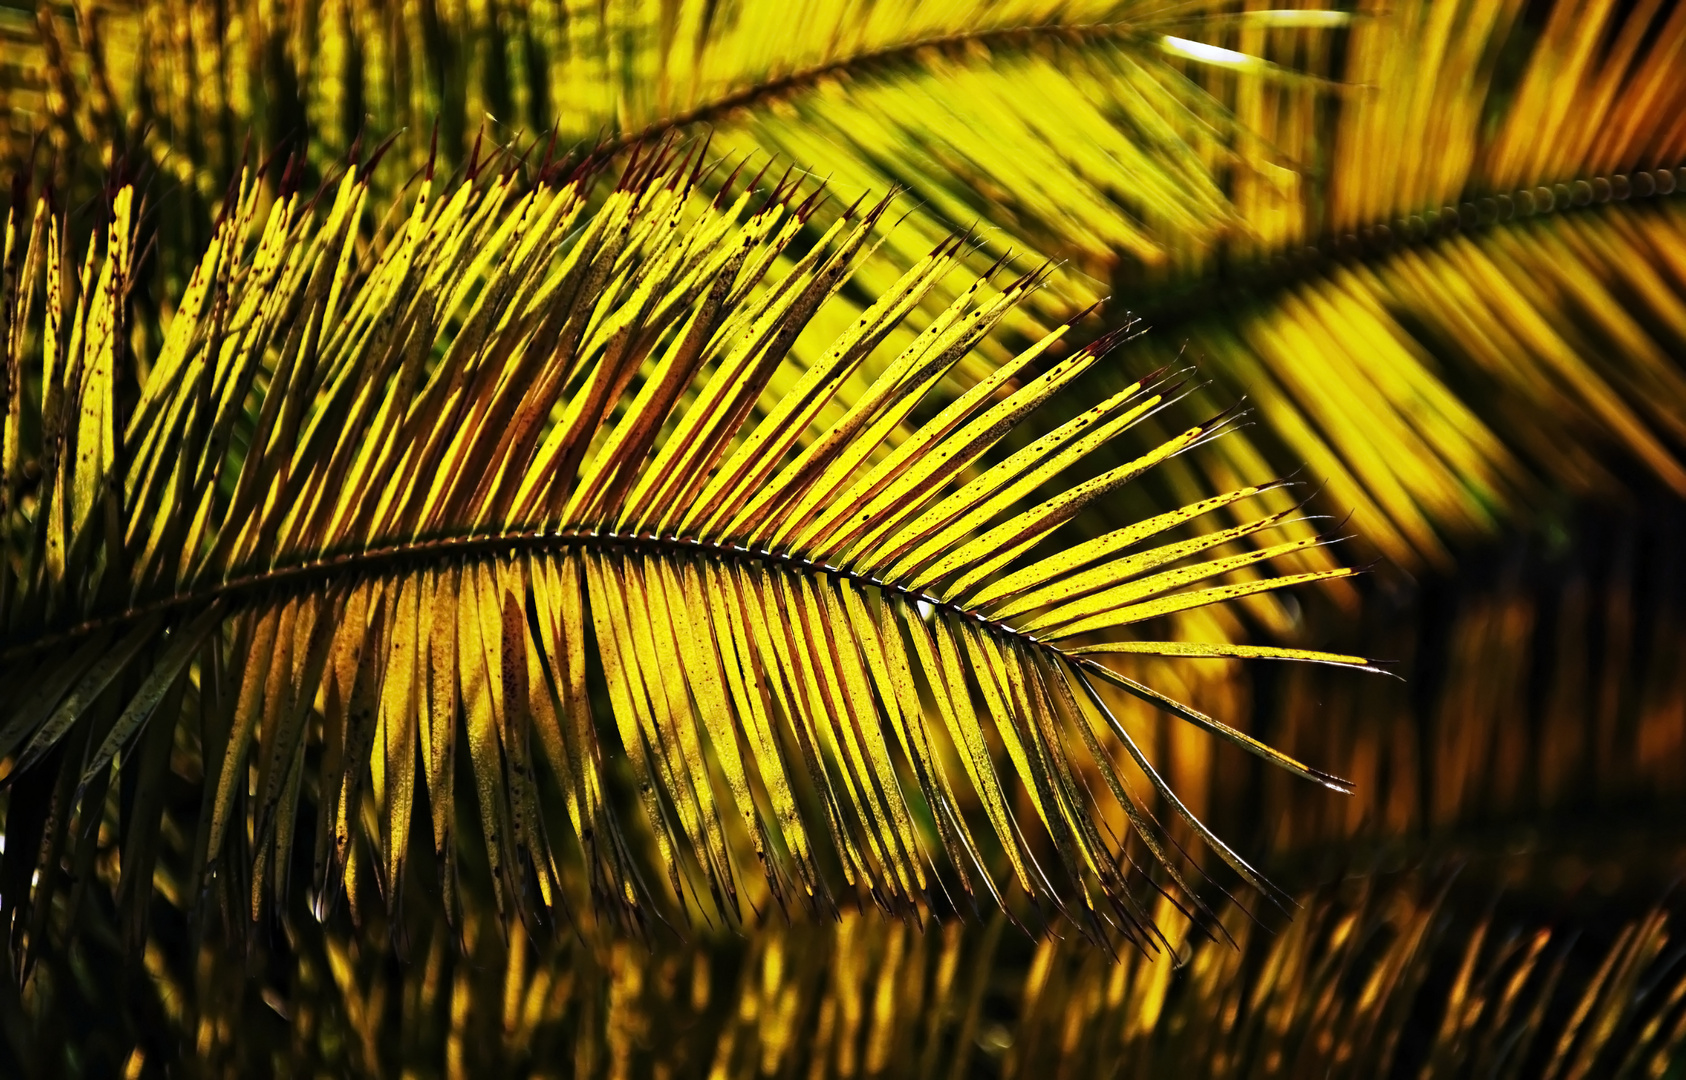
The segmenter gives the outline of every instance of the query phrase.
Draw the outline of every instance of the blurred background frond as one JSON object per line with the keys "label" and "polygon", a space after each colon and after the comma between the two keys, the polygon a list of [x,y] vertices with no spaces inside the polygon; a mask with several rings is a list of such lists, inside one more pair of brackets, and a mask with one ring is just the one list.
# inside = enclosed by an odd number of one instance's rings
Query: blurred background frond
{"label": "blurred background frond", "polygon": [[1110,319],[1130,308],[1158,324],[1162,349],[1187,348],[1224,390],[1252,392],[1263,422],[1255,450],[1283,470],[1305,464],[1329,481],[1330,502],[1358,509],[1378,551],[1409,568],[1449,566],[1452,551],[1522,515],[1549,513],[1552,492],[1604,496],[1633,468],[1686,492],[1680,457],[1686,386],[1670,359],[1686,347],[1681,214],[1673,198],[1686,162],[1686,90],[1674,76],[1686,45],[1686,19],[1678,5],[1478,0],[1365,7],[1347,12],[1207,4],[954,4],[343,3],[296,0],[272,5],[200,0],[175,4],[93,4],[6,15],[6,154],[15,167],[43,133],[64,181],[103,177],[102,148],[124,144],[182,186],[189,212],[169,215],[182,243],[200,240],[249,134],[259,148],[303,141],[321,170],[358,136],[409,130],[382,169],[398,185],[426,158],[434,121],[445,159],[463,164],[477,142],[618,151],[670,134],[713,137],[712,151],[733,164],[792,166],[826,177],[843,198],[905,186],[917,205],[860,281],[869,296],[954,227],[977,227],[976,269],[1011,250],[1061,261],[1050,287],[1017,321],[1026,334],[1111,295]]}
{"label": "blurred background frond", "polygon": [[101,1022],[96,1009],[110,997],[87,973],[124,962],[94,938],[80,957],[52,958],[34,982],[42,1001],[42,1069],[158,1077],[188,1047],[196,1076],[393,1075],[944,1077],[1100,1076],[1557,1077],[1668,1075],[1686,1032],[1686,983],[1676,915],[1646,905],[1613,913],[1583,934],[1557,926],[1570,899],[1560,888],[1547,905],[1492,888],[1531,871],[1529,859],[1488,860],[1480,880],[1443,871],[1337,877],[1303,895],[1295,922],[1274,932],[1234,919],[1236,942],[1177,939],[1177,963],[1125,951],[1115,957],[1078,940],[1030,939],[1002,922],[912,925],[851,911],[834,924],[772,925],[746,940],[590,949],[568,936],[534,938],[525,926],[473,920],[454,938],[440,921],[396,952],[377,921],[356,934],[302,922],[274,947],[233,954],[210,945],[151,949],[128,969],[129,1026]]}

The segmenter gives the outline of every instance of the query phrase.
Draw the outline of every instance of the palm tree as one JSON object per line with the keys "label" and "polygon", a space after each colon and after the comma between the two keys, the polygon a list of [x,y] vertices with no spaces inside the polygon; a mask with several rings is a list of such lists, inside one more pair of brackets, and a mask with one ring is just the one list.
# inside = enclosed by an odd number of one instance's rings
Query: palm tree
{"label": "palm tree", "polygon": [[[1255,594],[1226,609],[1139,608],[1168,624],[1162,653],[1193,636],[1222,657],[1270,654],[1247,634],[1295,635],[1298,654],[1360,603],[1358,593],[1313,598],[1309,620],[1267,590],[1298,577],[1340,580],[1350,573],[1298,513],[1289,489],[1247,484],[1309,465],[1380,553],[1420,574],[1449,564],[1484,534],[1561,512],[1549,500],[1652,485],[1678,490],[1679,219],[1668,203],[1683,138],[1669,75],[1683,18],[1673,9],[1431,5],[1376,15],[1034,4],[977,13],[928,5],[863,12],[680,6],[83,10],[37,18],[16,102],[48,120],[61,194],[120,163],[88,149],[117,143],[184,186],[168,194],[149,265],[132,231],[142,215],[112,199],[100,263],[16,198],[9,261],[59,273],[61,336],[16,337],[71,346],[8,426],[8,527],[18,537],[7,632],[34,687],[7,727],[18,791],[43,839],[6,858],[19,965],[24,946],[77,938],[82,892],[101,879],[139,950],[155,882],[235,935],[282,894],[292,873],[328,915],[340,882],[365,930],[299,947],[292,979],[327,984],[364,1019],[368,1066],[380,1061],[382,1012],[344,979],[348,950],[389,936],[441,943],[393,885],[427,859],[426,843],[409,844],[419,791],[447,865],[460,854],[466,886],[442,876],[461,945],[499,939],[491,911],[730,921],[787,902],[792,909],[852,887],[891,911],[965,909],[970,888],[1055,896],[1090,937],[1132,929],[1149,948],[1157,921],[1105,858],[1142,808],[1138,851],[1165,858],[1156,880],[1220,936],[1175,850],[1221,795],[1129,710],[1144,698],[1269,757],[1262,743],[1149,687],[1194,683],[1202,701],[1234,702],[1247,677],[1226,661],[1220,677],[1188,680],[1187,666],[1130,650],[1061,661],[991,650],[991,625],[1042,640],[1065,602],[1060,574],[1100,603],[1148,601],[1128,575],[1155,573],[1168,589],[1227,571],[1231,591]],[[1069,506],[1050,471],[1017,473],[1019,503],[952,503],[922,567],[808,551],[804,567],[830,584],[760,594],[738,572],[736,620],[692,609],[694,553],[620,547],[596,518],[641,491],[716,529],[686,539],[783,553],[845,517],[843,466],[885,478],[965,428],[941,427],[966,394],[1023,394],[1019,373],[1088,366],[1071,392],[1146,441],[1088,444],[1090,471],[1133,477],[1146,448],[1200,443],[1246,391],[1260,422],[1172,458],[1072,516],[1066,549],[1024,556]],[[604,455],[652,376],[621,366],[674,347],[700,293],[636,297],[649,267],[628,252],[691,249],[636,227],[652,190],[736,208],[721,217],[757,235],[769,284],[721,298],[715,326],[777,325],[762,414],[744,411],[724,433],[783,416],[784,458],[719,445],[734,481],[662,477],[642,467],[701,401],[674,386]],[[583,254],[577,281],[441,247],[428,215],[462,214],[460,230],[520,252],[521,225],[499,232],[517,190],[491,192],[511,157],[598,147],[622,183],[533,197],[586,226],[573,251],[599,244],[619,212],[630,225],[593,288],[641,313],[618,327],[610,307],[577,321],[581,356],[558,387],[513,378],[501,399],[501,366],[434,389],[464,332],[484,333],[501,365],[532,348],[529,335],[564,331],[521,316],[479,328],[462,307],[510,266],[492,307],[593,294]],[[331,174],[339,149],[365,124],[438,130],[362,157],[320,223],[249,173],[218,199],[252,129],[264,146],[295,132],[294,184]],[[662,627],[730,626],[741,663],[771,671],[763,707]],[[1248,492],[1212,511],[1257,507],[1159,553],[1123,548],[1136,523]],[[1080,438],[1055,407],[1019,418],[986,465]],[[425,429],[407,394],[492,396],[468,433]],[[840,210],[861,192],[908,188],[912,209],[899,227],[863,233]],[[1125,349],[1061,350],[1126,326],[1123,303],[1080,317],[1106,291],[1144,312],[1161,330]],[[544,449],[595,485],[570,495],[520,487],[524,454]],[[196,987],[200,1044],[228,1045],[216,1032],[215,988],[240,985],[239,965],[163,980]],[[930,336],[999,328],[930,370],[895,367]],[[1062,259],[995,292],[978,280],[1015,246]],[[426,206],[401,194],[434,160],[472,177]],[[471,461],[473,491],[406,496],[440,461]],[[608,724],[601,776],[578,765],[591,734],[565,725],[586,703]],[[1142,763],[1197,778],[1201,796],[1162,834],[1146,813],[1179,816],[1170,787]],[[803,651],[835,646],[842,628],[858,643],[858,685]],[[812,311],[773,284],[833,271],[830,301]],[[118,807],[122,869],[98,866],[104,815],[70,805]],[[230,241],[252,223],[275,229],[268,266]],[[527,700],[539,745],[507,736],[508,702]],[[769,209],[736,203],[772,153]],[[550,836],[583,836],[577,868],[548,863]],[[589,387],[606,395],[574,418],[542,407]],[[834,342],[881,329],[884,348],[836,357]],[[785,163],[828,178],[837,205],[797,203],[816,188]],[[479,640],[478,737],[462,643]],[[1185,341],[1213,386],[1176,385]],[[438,613],[460,613],[449,658],[435,656]],[[716,746],[737,739],[751,751],[737,784]],[[215,345],[239,365],[228,377],[191,366]],[[468,719],[461,786],[453,755],[455,698]],[[727,160],[713,172],[676,171],[670,154]],[[699,694],[714,694],[741,725],[722,733]],[[274,394],[277,359],[296,338],[286,394]],[[1061,773],[1066,750],[1044,720],[1087,742]],[[1263,886],[1241,857],[1211,839],[1238,878]],[[987,764],[1023,781],[1021,794],[968,766]],[[415,657],[388,701],[392,657]],[[291,866],[301,828],[318,850]],[[1210,556],[1185,572],[1155,559]],[[472,534],[480,548],[450,549],[444,538]]]}

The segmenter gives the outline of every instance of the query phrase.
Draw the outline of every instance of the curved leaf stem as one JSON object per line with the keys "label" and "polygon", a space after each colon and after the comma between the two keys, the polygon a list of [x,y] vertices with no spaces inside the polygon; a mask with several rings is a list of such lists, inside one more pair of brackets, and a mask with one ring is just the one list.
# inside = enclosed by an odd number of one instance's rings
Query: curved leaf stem
{"label": "curved leaf stem", "polygon": [[1127,40],[1142,36],[1141,28],[1126,23],[1050,24],[962,32],[919,39],[854,54],[745,87],[685,111],[651,121],[642,128],[605,139],[597,149],[598,154],[611,155],[661,137],[676,129],[702,124],[712,124],[733,111],[798,93],[826,80],[851,75],[906,60],[925,50],[945,51],[972,46],[1026,48],[1043,41],[1063,41],[1079,45],[1108,40]]}
{"label": "curved leaf stem", "polygon": [[[799,555],[695,538],[571,529],[437,538],[328,556],[319,560],[255,572],[90,619],[30,641],[0,644],[0,661],[12,661],[139,620],[203,607],[220,599],[234,603],[273,589],[301,589],[334,577],[379,574],[398,566],[435,561],[488,558],[525,551],[544,551],[570,547],[641,550],[653,553],[709,556],[741,563],[753,563],[813,574],[825,574],[895,594],[907,602],[922,603],[973,622],[1004,637],[1035,645],[1065,659],[1066,651],[982,613],[922,591],[884,581],[870,575],[811,560]],[[1086,662],[1086,658],[1072,658],[1072,663]]]}
{"label": "curved leaf stem", "polygon": [[1686,162],[1677,168],[1667,167],[1542,184],[1505,193],[1479,195],[1434,209],[1374,222],[1353,230],[1329,233],[1314,241],[1229,268],[1216,268],[1157,290],[1159,295],[1142,301],[1134,312],[1160,329],[1198,319],[1224,306],[1220,300],[1255,291],[1273,295],[1297,285],[1337,264],[1385,260],[1400,251],[1431,245],[1453,237],[1582,210],[1591,211],[1625,203],[1643,203],[1686,192]]}

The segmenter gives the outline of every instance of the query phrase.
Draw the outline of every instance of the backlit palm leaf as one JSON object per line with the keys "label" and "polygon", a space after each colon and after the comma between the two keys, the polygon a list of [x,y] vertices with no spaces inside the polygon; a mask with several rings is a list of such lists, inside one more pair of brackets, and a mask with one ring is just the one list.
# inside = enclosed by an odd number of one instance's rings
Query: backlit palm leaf
{"label": "backlit palm leaf", "polygon": [[[1678,213],[1668,207],[1686,156],[1678,67],[1686,31],[1679,5],[1525,4],[1520,0],[1361,6],[1359,14],[1204,6],[999,4],[980,17],[966,5],[595,4],[419,5],[398,11],[329,1],[225,16],[217,4],[102,8],[71,31],[65,17],[17,27],[14,154],[49,120],[67,153],[78,136],[99,147],[120,116],[148,130],[154,157],[214,202],[246,129],[269,141],[308,130],[322,162],[341,152],[356,128],[427,130],[441,116],[447,156],[462,160],[488,110],[494,140],[559,129],[560,139],[625,147],[675,130],[713,130],[717,152],[783,155],[847,196],[905,183],[920,200],[909,221],[861,270],[865,296],[880,294],[952,228],[981,225],[971,274],[1015,246],[1065,260],[1005,325],[1031,340],[1106,293],[1162,327],[1158,348],[1194,347],[1229,398],[1249,392],[1264,422],[1234,453],[1283,472],[1309,463],[1337,507],[1358,509],[1370,540],[1398,563],[1445,565],[1449,548],[1541,503],[1542,476],[1585,495],[1609,489],[1627,457],[1678,491],[1686,487],[1679,426],[1686,390],[1671,358],[1686,347]],[[934,287],[922,318],[942,308],[969,279],[961,271]],[[400,181],[420,157],[386,171]],[[196,28],[224,26],[214,43]]]}
{"label": "backlit palm leaf", "polygon": [[[1272,71],[1263,61],[1188,40],[1235,26],[1288,26],[1297,36],[1347,25],[1341,12],[1230,12],[1220,5],[1016,0],[980,11],[968,4],[918,3],[786,5],[777,3],[414,5],[401,9],[332,0],[294,1],[235,12],[219,2],[176,8],[118,3],[95,6],[71,30],[66,10],[46,10],[15,55],[24,76],[12,93],[21,114],[60,126],[63,143],[134,113],[164,167],[215,196],[247,130],[268,144],[307,129],[318,162],[331,162],[360,128],[426,130],[440,121],[447,158],[461,161],[488,116],[498,140],[558,128],[563,145],[607,139],[621,147],[680,128],[715,127],[730,148],[842,168],[835,181],[849,192],[904,182],[931,202],[926,218],[1035,229],[1040,250],[1082,252],[1090,270],[1123,254],[1153,263],[1165,261],[1167,242],[1204,244],[1233,223],[1216,169],[1262,166],[1270,151],[1246,135],[1182,69],[1213,67],[1257,76]],[[76,91],[82,72],[103,73],[105,90]],[[911,240],[891,244],[915,258]]]}
{"label": "backlit palm leaf", "polygon": [[[1488,530],[1511,509],[1542,505],[1544,489],[1557,484],[1581,495],[1610,490],[1628,457],[1676,492],[1686,491],[1681,422],[1686,386],[1677,359],[1686,348],[1686,219],[1677,203],[1686,151],[1678,68],[1686,45],[1686,11],[1677,5],[1481,3],[1389,4],[1390,18],[1361,21],[1352,32],[1346,76],[1372,88],[1352,98],[1318,139],[1324,175],[1310,185],[1315,215],[1271,214],[1263,203],[1249,217],[1283,223],[1218,286],[1195,275],[1163,296],[1160,343],[1188,334],[1193,352],[1256,399],[1278,460],[1306,461],[1366,523],[1393,523],[1365,533],[1398,560],[1445,564],[1448,544]],[[1266,109],[1242,115],[1264,135],[1285,141],[1298,129],[1292,116]]]}
{"label": "backlit palm leaf", "polygon": [[[32,862],[56,865],[68,821],[97,822],[116,759],[158,763],[177,723],[195,728],[205,790],[194,866],[255,917],[286,889],[295,822],[314,791],[317,911],[345,887],[354,903],[399,902],[413,829],[431,836],[450,898],[460,844],[482,853],[498,908],[578,906],[580,893],[634,916],[667,909],[736,920],[745,904],[827,905],[840,887],[893,909],[921,909],[948,887],[998,889],[997,856],[1015,884],[1092,926],[1096,911],[1138,937],[1150,923],[1128,885],[1127,851],[1105,837],[1092,774],[1179,885],[1182,880],[1129,778],[1133,771],[1240,875],[1262,889],[1261,878],[1182,808],[1096,689],[1109,683],[1295,772],[1340,790],[1339,782],[1111,670],[1107,653],[1295,658],[1361,666],[1356,656],[1119,638],[1172,614],[1350,570],[1233,579],[1312,537],[1218,558],[1213,547],[1281,524],[1280,513],[1179,542],[1184,522],[1246,506],[1257,486],[1157,516],[1073,547],[1043,544],[1087,503],[1223,431],[1224,414],[1076,483],[1070,468],[1180,397],[1187,373],[1156,371],[1007,455],[990,448],[1115,346],[1117,336],[1066,354],[1058,328],[956,400],[930,401],[930,390],[1041,278],[978,282],[915,338],[862,367],[955,257],[956,242],[938,246],[803,369],[790,364],[791,345],[871,250],[886,203],[804,233],[818,194],[750,190],[710,203],[685,165],[654,157],[599,192],[584,174],[527,185],[501,167],[437,190],[431,177],[367,253],[356,244],[369,184],[351,173],[314,200],[288,191],[266,208],[251,172],[232,196],[126,419],[115,396],[133,263],[134,189],[121,187],[74,280],[63,274],[62,225],[45,206],[12,220],[10,325],[24,328],[43,271],[47,295],[39,400],[8,396],[1,757],[11,763],[4,904],[21,936]],[[122,863],[143,899],[151,865],[143,847]],[[865,391],[825,413],[846,378],[871,369]],[[457,760],[467,761],[474,791],[456,791]],[[22,433],[43,433],[26,462]]]}
{"label": "backlit palm leaf", "polygon": [[[1223,99],[1232,84],[1284,83],[1303,114],[1318,101],[1317,83],[1253,57],[1203,43],[1236,27],[1272,28],[1308,44],[1314,64],[1350,17],[1331,11],[1232,11],[1222,4],[1014,2],[979,12],[964,4],[605,4],[413,5],[403,8],[313,0],[235,12],[215,0],[180,8],[120,3],[93,8],[74,27],[48,9],[20,34],[12,154],[21,161],[32,136],[45,129],[66,158],[124,134],[191,193],[166,227],[165,251],[203,245],[198,219],[213,210],[247,133],[266,146],[304,138],[320,167],[342,156],[358,131],[437,130],[445,161],[460,165],[482,135],[500,144],[546,139],[621,152],[668,135],[713,133],[715,152],[735,161],[775,159],[823,177],[846,199],[905,186],[914,199],[908,220],[861,270],[861,290],[841,296],[836,308],[882,292],[945,236],[976,223],[976,250],[933,290],[916,322],[932,317],[990,263],[1013,250],[1059,259],[1044,290],[1007,315],[1005,328],[1032,340],[1101,297],[1117,269],[1201,266],[1226,238],[1252,231],[1230,197],[1261,184],[1295,184],[1294,159],[1241,127]],[[383,194],[424,162],[426,141],[412,136],[376,179]],[[1006,343],[984,343],[982,356],[1001,363],[1012,354]],[[981,377],[983,365],[968,361],[961,382]],[[1223,73],[1216,88],[1200,85],[1210,72]]]}

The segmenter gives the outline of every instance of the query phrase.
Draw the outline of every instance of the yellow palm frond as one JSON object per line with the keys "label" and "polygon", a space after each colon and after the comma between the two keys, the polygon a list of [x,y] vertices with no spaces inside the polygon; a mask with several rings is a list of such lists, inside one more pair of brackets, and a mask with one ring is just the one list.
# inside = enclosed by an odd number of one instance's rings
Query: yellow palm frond
{"label": "yellow palm frond", "polygon": [[[438,122],[447,159],[460,162],[488,119],[499,141],[556,130],[564,146],[603,140],[622,148],[681,129],[714,128],[733,149],[848,166],[833,181],[845,192],[911,182],[939,218],[1009,224],[992,206],[1043,227],[1045,240],[1075,228],[1088,232],[1072,249],[1163,261],[1165,232],[1206,239],[1228,224],[1226,200],[1214,170],[1269,157],[1186,72],[1208,70],[1287,79],[1293,75],[1262,60],[1190,38],[1284,26],[1296,36],[1340,30],[1350,17],[1333,11],[1231,11],[1221,5],[1015,0],[986,9],[951,3],[785,5],[763,1],[729,4],[418,5],[398,11],[334,0],[293,0],[227,21],[219,38],[204,41],[198,31],[215,4],[175,11],[116,3],[96,6],[74,31],[48,7],[38,21],[35,52],[20,41],[14,108],[82,135],[133,110],[158,160],[214,197],[239,154],[230,132],[251,132],[270,145],[305,125],[318,163],[332,162],[361,128],[428,130]],[[111,100],[96,102],[65,84],[96,73]],[[993,177],[992,191],[976,190],[979,176]]]}
{"label": "yellow palm frond", "polygon": [[1681,416],[1686,388],[1677,360],[1686,346],[1686,282],[1678,257],[1686,223],[1676,202],[1686,156],[1678,66],[1686,40],[1686,14],[1678,7],[1556,4],[1540,9],[1505,1],[1472,5],[1414,2],[1354,23],[1344,76],[1366,92],[1348,96],[1332,121],[1308,136],[1303,121],[1270,99],[1243,98],[1237,116],[1268,139],[1317,151],[1324,169],[1304,182],[1305,215],[1265,189],[1236,203],[1268,236],[1239,255],[1224,284],[1197,273],[1140,306],[1158,314],[1159,342],[1184,336],[1227,391],[1244,386],[1264,420],[1255,442],[1271,461],[1307,463],[1341,505],[1357,508],[1369,539],[1402,564],[1448,566],[1449,551],[1517,512],[1547,508],[1552,487],[1585,497],[1611,491],[1632,461],[1675,492],[1686,491]]}
{"label": "yellow palm frond", "polygon": [[[912,912],[1009,881],[1099,934],[1102,919],[1149,943],[1126,844],[1102,836],[1110,812],[1182,884],[1132,774],[1248,883],[1267,884],[1179,803],[1097,687],[1115,687],[1291,771],[1341,791],[1338,781],[1108,666],[1107,648],[1174,656],[1283,657],[1367,667],[1353,655],[1151,640],[1167,616],[1353,571],[1258,574],[1270,558],[1323,541],[1301,539],[1216,558],[1214,546],[1280,525],[1280,514],[1201,540],[1175,539],[1185,523],[1249,504],[1254,486],[1070,547],[1055,534],[1086,505],[1221,433],[1233,417],[1222,413],[1080,481],[1071,470],[1180,399],[1187,373],[1157,370],[1007,453],[996,444],[1128,337],[1127,331],[1070,351],[1058,327],[957,399],[930,392],[1042,277],[978,281],[918,334],[889,349],[890,333],[955,260],[958,240],[940,244],[803,366],[791,348],[879,241],[887,200],[841,216],[821,233],[795,188],[702,194],[696,148],[639,159],[610,186],[547,164],[534,185],[501,168],[437,188],[431,174],[368,246],[358,232],[370,209],[367,171],[348,173],[313,199],[286,187],[268,206],[254,171],[234,190],[133,403],[119,396],[137,209],[133,187],[119,187],[74,279],[55,215],[12,216],[7,309],[14,329],[32,325],[36,279],[46,278],[39,395],[8,394],[0,750],[14,791],[45,785],[48,806],[15,797],[8,838],[46,828],[40,859],[56,866],[68,814],[96,821],[117,761],[160,763],[176,729],[196,731],[204,794],[189,890],[214,880],[226,903],[255,917],[286,897],[294,838],[315,801],[313,896],[324,914],[343,889],[357,906],[400,902],[415,832],[431,838],[450,898],[462,849],[500,912],[603,907],[636,921],[664,912],[736,921],[750,908],[828,906],[841,894]],[[44,910],[37,891],[8,878],[5,911]],[[13,333],[9,386],[22,388],[23,333]],[[839,388],[865,370],[866,391],[837,403]],[[144,848],[122,872],[151,876]]]}
{"label": "yellow palm frond", "polygon": [[[1684,386],[1670,358],[1686,347],[1674,196],[1686,158],[1678,64],[1686,33],[1678,6],[1412,2],[1345,12],[1238,5],[996,4],[980,17],[966,5],[591,4],[414,7],[398,12],[331,1],[291,4],[234,21],[218,46],[206,51],[192,28],[215,21],[215,6],[115,8],[76,24],[50,14],[17,29],[14,154],[45,124],[64,147],[102,145],[120,117],[149,133],[152,156],[213,202],[239,155],[233,133],[256,129],[262,142],[308,131],[318,164],[333,159],[359,129],[440,128],[446,160],[464,161],[483,124],[494,140],[631,147],[676,131],[712,132],[715,151],[737,160],[777,156],[829,180],[846,197],[905,184],[917,201],[906,222],[861,269],[862,295],[880,295],[949,231],[978,224],[976,251],[932,291],[919,319],[934,317],[984,266],[1015,249],[1060,259],[1045,288],[1006,316],[1006,336],[1031,341],[1104,295],[1158,325],[1162,349],[1189,345],[1229,396],[1250,393],[1263,423],[1234,452],[1281,473],[1309,464],[1341,508],[1355,508],[1379,552],[1408,567],[1445,566],[1451,549],[1541,505],[1542,478],[1587,495],[1609,490],[1630,459],[1676,490],[1686,489],[1678,424]],[[395,185],[426,156],[422,138],[382,174]],[[836,304],[837,328],[858,314],[851,291]],[[1005,341],[981,346],[996,364],[1012,355]],[[965,364],[959,385],[982,378],[984,364]]]}
{"label": "yellow palm frond", "polygon": [[[656,5],[628,0],[607,4],[414,5],[401,11],[337,0],[293,0],[228,19],[215,1],[178,11],[151,4],[100,6],[72,32],[48,8],[16,50],[25,77],[9,91],[18,121],[10,153],[21,160],[32,134],[45,129],[66,157],[122,136],[186,189],[168,247],[196,251],[205,238],[196,223],[213,210],[248,134],[266,147],[303,139],[320,169],[339,159],[361,131],[414,133],[379,174],[383,196],[424,163],[431,129],[445,161],[460,166],[483,138],[499,145],[556,144],[622,154],[675,133],[713,136],[715,153],[758,167],[770,159],[820,177],[847,198],[904,187],[914,200],[907,221],[862,270],[863,292],[876,296],[947,234],[977,224],[977,250],[931,296],[931,316],[997,257],[1026,250],[1060,260],[1044,290],[1010,315],[1005,329],[1030,340],[1102,297],[1118,267],[1192,267],[1248,223],[1237,214],[1229,189],[1258,178],[1290,183],[1297,161],[1240,125],[1223,97],[1224,87],[1268,82],[1292,87],[1301,108],[1312,108],[1323,84],[1288,67],[1206,42],[1244,30],[1323,41],[1311,51],[1322,56],[1351,18],[1336,11],[1235,11],[1224,5],[1015,0],[980,13],[961,3]],[[1004,362],[1011,349],[986,343],[985,356]],[[208,22],[226,31],[208,42],[198,28]],[[108,88],[98,95],[75,92],[81,82]]]}

